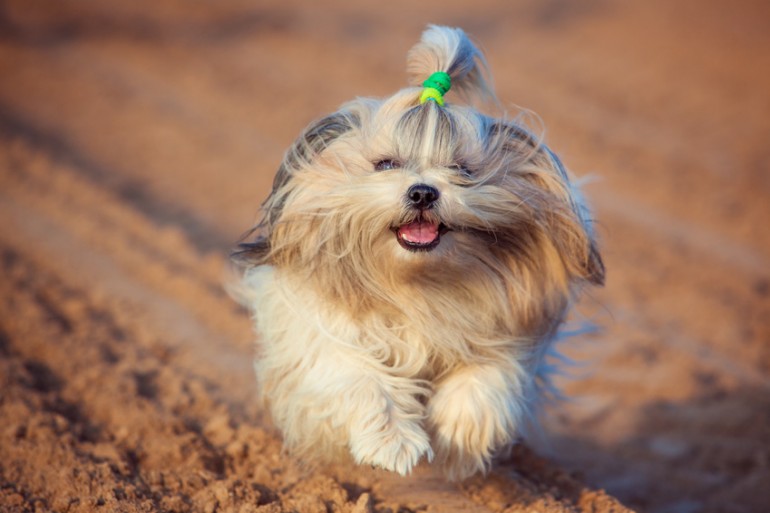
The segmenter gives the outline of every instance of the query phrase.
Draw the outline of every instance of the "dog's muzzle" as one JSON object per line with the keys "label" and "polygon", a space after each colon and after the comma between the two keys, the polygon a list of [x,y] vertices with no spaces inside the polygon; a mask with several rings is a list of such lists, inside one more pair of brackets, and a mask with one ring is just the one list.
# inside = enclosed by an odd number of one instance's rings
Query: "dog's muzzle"
{"label": "dog's muzzle", "polygon": [[436,221],[423,214],[433,207],[440,196],[438,189],[426,184],[415,184],[409,188],[406,194],[406,199],[409,206],[420,211],[418,218],[410,222],[394,228],[397,240],[402,247],[411,251],[430,251],[439,245],[441,235],[447,231],[447,227],[442,223]]}

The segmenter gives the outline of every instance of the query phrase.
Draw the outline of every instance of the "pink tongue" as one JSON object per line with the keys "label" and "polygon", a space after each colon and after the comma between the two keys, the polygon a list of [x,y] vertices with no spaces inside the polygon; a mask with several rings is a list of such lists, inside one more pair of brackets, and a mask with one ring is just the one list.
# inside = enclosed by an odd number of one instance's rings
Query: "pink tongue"
{"label": "pink tongue", "polygon": [[438,236],[438,225],[436,224],[423,221],[416,221],[409,224],[401,226],[398,230],[398,236],[402,239],[408,242],[420,244],[431,244]]}

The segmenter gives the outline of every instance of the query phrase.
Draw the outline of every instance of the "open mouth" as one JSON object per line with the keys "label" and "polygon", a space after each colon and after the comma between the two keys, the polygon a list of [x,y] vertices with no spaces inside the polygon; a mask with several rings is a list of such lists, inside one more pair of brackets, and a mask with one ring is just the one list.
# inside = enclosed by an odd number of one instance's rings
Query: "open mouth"
{"label": "open mouth", "polygon": [[441,235],[445,233],[449,229],[442,223],[437,223],[423,219],[419,219],[414,221],[400,226],[393,229],[396,235],[397,240],[402,247],[411,251],[430,251],[439,245]]}

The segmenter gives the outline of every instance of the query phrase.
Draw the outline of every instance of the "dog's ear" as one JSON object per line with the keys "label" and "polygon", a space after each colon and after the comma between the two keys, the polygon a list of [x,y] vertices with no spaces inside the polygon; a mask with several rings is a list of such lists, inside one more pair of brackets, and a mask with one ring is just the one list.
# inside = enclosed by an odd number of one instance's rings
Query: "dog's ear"
{"label": "dog's ear", "polygon": [[554,245],[559,249],[565,264],[572,275],[596,285],[603,285],[605,278],[605,268],[594,236],[590,214],[578,190],[571,182],[569,174],[557,156],[538,138],[525,129],[512,123],[493,122],[489,127],[490,140],[495,144],[497,148],[511,156],[511,166],[517,169],[516,175],[522,178],[545,194],[534,194],[533,197],[540,197],[540,208],[544,210],[560,206],[568,208],[557,209],[568,215],[548,215],[544,217],[544,222],[548,223]]}
{"label": "dog's ear", "polygon": [[[240,267],[247,268],[253,267],[267,263],[270,247],[267,238],[259,234],[253,242],[240,242],[237,246],[230,254],[230,258],[233,263]],[[242,237],[242,240],[246,239],[255,232],[259,228],[255,227]]]}
{"label": "dog's ear", "polygon": [[[590,213],[581,195],[573,186],[568,186],[573,192],[570,198],[570,207],[580,221],[585,241],[588,245],[587,253],[580,253],[578,268],[581,272],[581,277],[595,285],[603,286],[605,279],[605,268],[593,231],[593,222],[590,218]],[[570,176],[558,156],[549,149],[543,146],[545,152],[553,167],[566,184],[570,184]]]}
{"label": "dog's ear", "polygon": [[590,244],[589,254],[586,268],[588,281],[589,281],[595,285],[603,286],[605,282],[605,267],[597,246],[593,239]]}
{"label": "dog's ear", "polygon": [[231,258],[238,266],[251,267],[269,263],[271,247],[270,241],[273,228],[280,219],[285,201],[291,186],[291,179],[294,173],[309,165],[335,140],[358,125],[358,119],[354,114],[342,111],[333,114],[311,123],[296,140],[285,154],[282,162],[274,178],[271,192],[261,207],[263,214],[261,221],[240,239],[243,241],[255,235],[257,236],[252,242],[241,242],[231,254]]}

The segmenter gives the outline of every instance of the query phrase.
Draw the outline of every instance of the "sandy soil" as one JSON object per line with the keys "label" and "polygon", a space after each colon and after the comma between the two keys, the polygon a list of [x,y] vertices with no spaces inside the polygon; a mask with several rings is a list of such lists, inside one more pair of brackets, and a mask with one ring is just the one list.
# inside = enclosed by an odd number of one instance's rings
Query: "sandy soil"
{"label": "sandy soil", "polygon": [[[765,512],[770,501],[770,209],[770,39],[768,3],[745,0],[731,3],[599,0],[576,2],[552,0],[347,3],[337,0],[300,7],[298,1],[133,2],[15,0],[0,3],[0,510],[16,511],[517,512],[619,512],[631,509],[660,513]],[[537,111],[548,129],[546,139],[578,175],[594,177],[587,191],[596,208],[609,276],[607,287],[582,300],[573,324],[595,323],[601,329],[567,340],[563,351],[581,363],[562,384],[572,401],[552,408],[546,415],[546,440],[533,449],[520,447],[487,477],[449,486],[423,468],[408,479],[345,464],[312,472],[282,452],[279,437],[255,404],[251,360],[253,338],[248,317],[224,292],[227,249],[252,222],[284,149],[307,122],[357,95],[386,95],[404,85],[403,57],[428,21],[464,26],[486,50],[502,100]]]}

